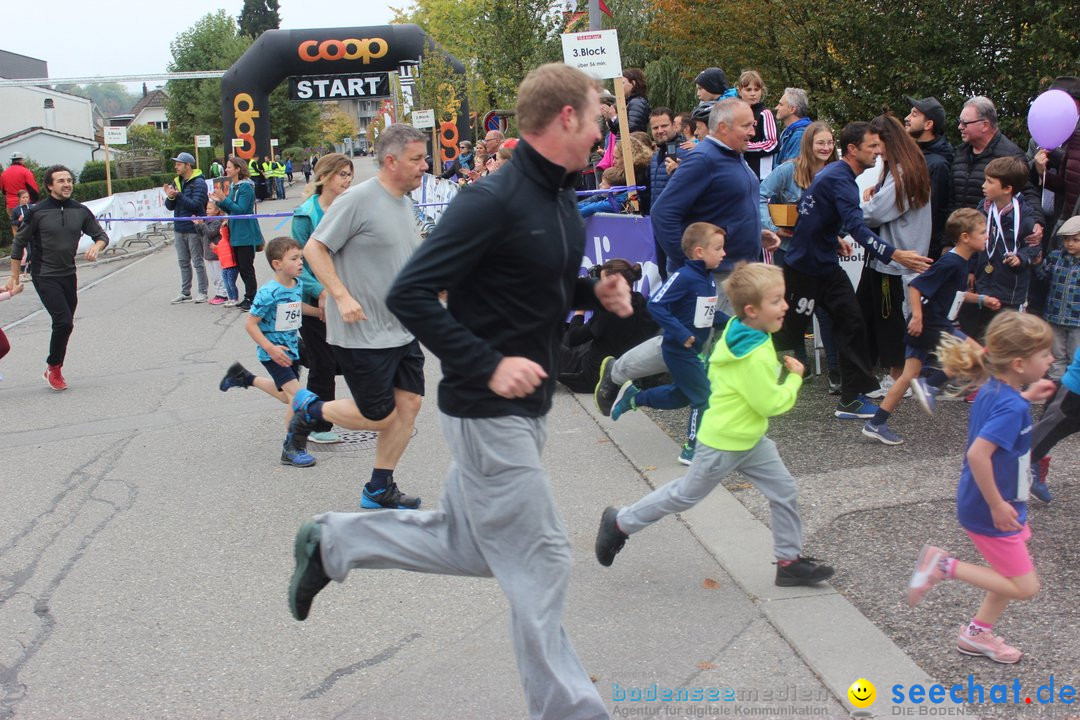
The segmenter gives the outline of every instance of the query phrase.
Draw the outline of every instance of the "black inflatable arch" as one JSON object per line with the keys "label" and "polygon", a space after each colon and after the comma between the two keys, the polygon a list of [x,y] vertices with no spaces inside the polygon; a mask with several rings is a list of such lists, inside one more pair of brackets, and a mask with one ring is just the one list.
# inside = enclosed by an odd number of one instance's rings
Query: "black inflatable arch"
{"label": "black inflatable arch", "polygon": [[[286,78],[293,76],[395,71],[403,64],[419,63],[425,52],[441,52],[456,73],[464,75],[463,63],[444,51],[416,24],[297,30],[271,30],[264,32],[225,73],[221,82],[225,148],[242,158],[249,159],[270,153],[271,123],[268,100],[271,91]],[[468,135],[470,128],[467,100],[463,98],[456,117],[437,117],[438,137],[443,160],[452,160],[457,154],[457,139]],[[244,140],[242,147],[231,148],[234,137]]]}

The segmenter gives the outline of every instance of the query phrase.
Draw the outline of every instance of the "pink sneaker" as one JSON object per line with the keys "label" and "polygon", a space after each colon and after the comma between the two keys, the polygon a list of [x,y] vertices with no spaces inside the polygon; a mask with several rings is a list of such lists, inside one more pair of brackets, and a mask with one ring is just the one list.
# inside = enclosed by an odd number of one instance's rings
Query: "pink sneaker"
{"label": "pink sneaker", "polygon": [[226,298],[219,296],[214,296],[207,301],[211,305],[220,305],[225,304]]}
{"label": "pink sneaker", "polygon": [[1006,644],[1002,638],[984,630],[980,630],[974,635],[969,634],[967,625],[962,625],[957,636],[957,648],[960,653],[973,656],[985,656],[996,662],[1004,664],[1012,664],[1018,662],[1024,654],[1019,649]]}
{"label": "pink sneaker", "polygon": [[907,603],[913,607],[918,604],[929,590],[936,584],[945,577],[941,564],[944,559],[950,557],[944,550],[925,543],[921,550],[907,589]]}

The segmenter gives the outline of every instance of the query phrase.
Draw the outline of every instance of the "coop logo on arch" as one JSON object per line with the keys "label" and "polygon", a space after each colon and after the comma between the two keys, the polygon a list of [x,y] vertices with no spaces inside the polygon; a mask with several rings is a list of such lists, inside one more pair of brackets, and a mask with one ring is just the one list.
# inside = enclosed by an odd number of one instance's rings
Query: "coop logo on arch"
{"label": "coop logo on arch", "polygon": [[300,59],[306,62],[350,60],[360,60],[365,64],[369,64],[371,60],[384,57],[388,51],[388,43],[382,38],[366,38],[362,39],[351,38],[343,40],[331,39],[322,41],[308,40],[301,42],[298,46],[298,52]]}

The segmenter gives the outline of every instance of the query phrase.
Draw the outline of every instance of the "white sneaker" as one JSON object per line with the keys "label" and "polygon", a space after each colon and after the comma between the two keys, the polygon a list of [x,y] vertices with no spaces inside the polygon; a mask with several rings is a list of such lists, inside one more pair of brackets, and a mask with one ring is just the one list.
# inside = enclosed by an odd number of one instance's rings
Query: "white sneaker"
{"label": "white sneaker", "polygon": [[194,299],[194,303],[206,303],[208,298],[204,292],[200,294],[196,295]]}
{"label": "white sneaker", "polygon": [[224,301],[223,306],[226,307],[235,307],[239,302],[238,300],[234,300],[231,299]]}
{"label": "white sneaker", "polygon": [[[885,375],[881,380],[879,389],[873,391],[867,394],[867,397],[874,399],[883,399],[891,388],[895,383],[895,380],[889,375]],[[912,397],[912,391],[910,385],[905,391],[903,397],[908,398]]]}
{"label": "white sneaker", "polygon": [[175,299],[171,300],[171,304],[177,304],[190,302],[192,299],[190,295],[181,293]]}

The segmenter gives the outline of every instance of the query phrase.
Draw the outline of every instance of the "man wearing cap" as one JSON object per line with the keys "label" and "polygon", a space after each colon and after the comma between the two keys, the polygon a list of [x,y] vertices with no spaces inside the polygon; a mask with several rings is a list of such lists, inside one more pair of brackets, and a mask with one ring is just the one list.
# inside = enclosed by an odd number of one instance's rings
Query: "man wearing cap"
{"label": "man wearing cap", "polygon": [[[201,171],[195,167],[195,158],[189,153],[183,152],[173,159],[177,175],[172,184],[165,185],[163,189],[167,197],[165,204],[167,209],[173,210],[176,218],[187,218],[204,215],[208,201],[206,184]],[[206,302],[208,283],[202,249],[202,241],[192,220],[179,220],[174,223],[174,240],[180,269],[181,281],[180,294],[170,302],[174,304],[191,302],[192,266],[199,284],[194,301],[198,303]]]}
{"label": "man wearing cap", "polygon": [[36,203],[39,199],[39,189],[33,174],[24,164],[24,155],[20,152],[14,152],[11,156],[11,165],[0,174],[0,184],[6,196],[6,208],[8,216],[18,204],[18,192],[26,189],[30,194],[31,203]]}
{"label": "man wearing cap", "polygon": [[952,181],[951,168],[954,155],[953,149],[944,136],[946,119],[944,108],[935,97],[919,99],[905,97],[911,109],[903,121],[908,134],[917,142],[924,156],[931,179],[931,205],[932,227],[928,256],[936,260],[948,244],[943,233],[949,209],[949,195]]}
{"label": "man wearing cap", "polygon": [[811,122],[809,115],[809,104],[807,92],[800,88],[792,88],[788,87],[784,92],[774,110],[777,122],[781,122],[785,125],[778,142],[778,150],[773,162],[775,167],[798,156],[802,136],[806,128]]}

